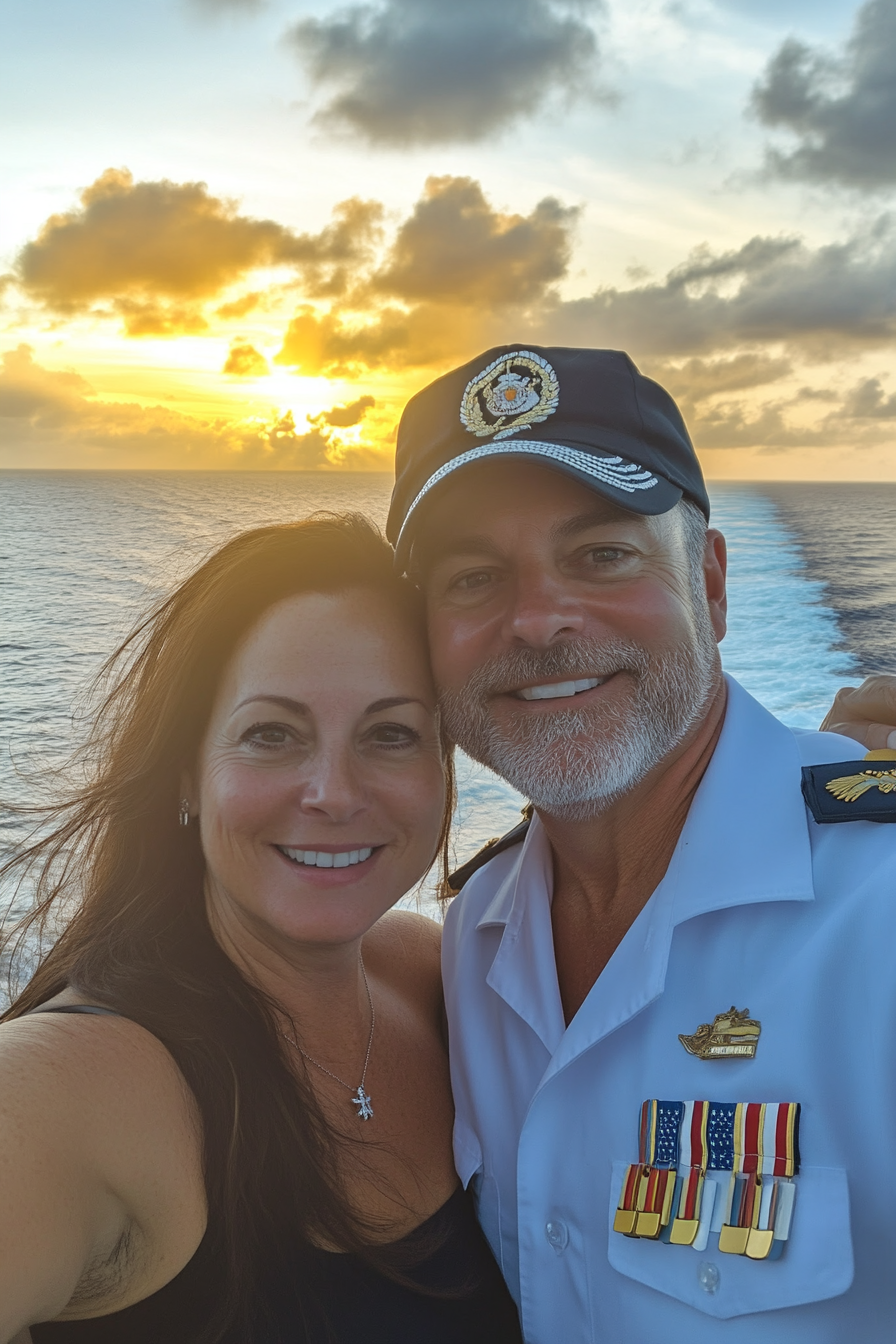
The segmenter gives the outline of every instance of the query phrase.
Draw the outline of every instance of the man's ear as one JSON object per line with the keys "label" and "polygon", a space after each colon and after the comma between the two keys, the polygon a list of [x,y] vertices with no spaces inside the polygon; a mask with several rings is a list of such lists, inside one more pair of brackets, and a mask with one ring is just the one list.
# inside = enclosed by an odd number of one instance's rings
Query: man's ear
{"label": "man's ear", "polygon": [[727,547],[723,535],[716,529],[707,529],[704,557],[704,574],[711,621],[717,642],[721,642],[727,632],[727,594],[726,587],[727,565]]}

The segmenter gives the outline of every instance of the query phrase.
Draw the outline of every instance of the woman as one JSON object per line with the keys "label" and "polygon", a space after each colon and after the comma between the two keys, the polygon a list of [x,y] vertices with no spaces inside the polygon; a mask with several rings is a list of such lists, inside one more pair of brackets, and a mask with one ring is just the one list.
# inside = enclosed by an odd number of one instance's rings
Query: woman
{"label": "woman", "polygon": [[140,626],[109,664],[127,664],[104,703],[86,756],[87,782],[25,859],[40,866],[38,922],[60,915],[66,926],[0,1028],[0,1339],[47,1344],[192,1344],[201,1340],[254,1344],[302,1341],[519,1341],[515,1312],[457,1181],[451,1159],[452,1108],[441,1022],[437,928],[417,915],[388,911],[444,851],[452,792],[450,761],[440,735],[417,596],[394,573],[388,546],[362,518],[332,518],[244,533],[217,552]]}

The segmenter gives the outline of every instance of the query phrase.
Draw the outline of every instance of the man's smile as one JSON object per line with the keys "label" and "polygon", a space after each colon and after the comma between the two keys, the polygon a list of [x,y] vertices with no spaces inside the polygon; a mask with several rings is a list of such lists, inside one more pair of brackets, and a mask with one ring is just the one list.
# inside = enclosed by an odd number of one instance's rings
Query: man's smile
{"label": "man's smile", "polygon": [[517,698],[528,701],[570,698],[587,691],[594,689],[608,681],[613,674],[607,676],[582,678],[522,687],[511,693]]}

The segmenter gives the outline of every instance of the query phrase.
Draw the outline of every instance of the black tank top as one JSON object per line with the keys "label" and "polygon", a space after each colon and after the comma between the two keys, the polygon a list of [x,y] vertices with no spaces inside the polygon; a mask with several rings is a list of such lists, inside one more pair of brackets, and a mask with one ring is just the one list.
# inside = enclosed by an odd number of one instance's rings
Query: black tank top
{"label": "black tank top", "polygon": [[[271,1261],[284,1267],[268,1288],[267,1325],[249,1337],[225,1335],[220,1344],[523,1344],[516,1309],[480,1229],[469,1195],[459,1188],[433,1216],[395,1245],[411,1249],[425,1237],[437,1249],[403,1273],[425,1292],[389,1280],[356,1257],[304,1246],[296,1255],[294,1265],[285,1264],[281,1248],[272,1247]],[[192,1344],[200,1337],[224,1270],[219,1245],[210,1227],[192,1258],[176,1277],[153,1295],[120,1311],[87,1320],[38,1324],[31,1327],[32,1344]],[[69,1005],[40,1011],[115,1014],[113,1010],[85,1005]],[[315,1302],[322,1304],[322,1313],[308,1303],[301,1287],[313,1276]]]}

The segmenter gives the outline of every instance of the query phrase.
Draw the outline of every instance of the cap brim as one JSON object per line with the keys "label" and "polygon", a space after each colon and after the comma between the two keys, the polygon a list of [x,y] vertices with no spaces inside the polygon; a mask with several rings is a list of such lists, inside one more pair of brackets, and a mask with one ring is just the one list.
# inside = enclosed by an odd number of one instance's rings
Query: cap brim
{"label": "cap brim", "polygon": [[405,516],[395,544],[396,558],[403,568],[412,541],[411,524],[417,521],[421,505],[429,503],[442,485],[466,467],[490,459],[499,458],[536,461],[560,471],[594,490],[622,509],[644,515],[658,515],[669,511],[682,499],[683,491],[664,477],[618,455],[606,454],[562,444],[517,439],[514,443],[491,443],[472,448],[449,461],[432,474],[413,500]]}

